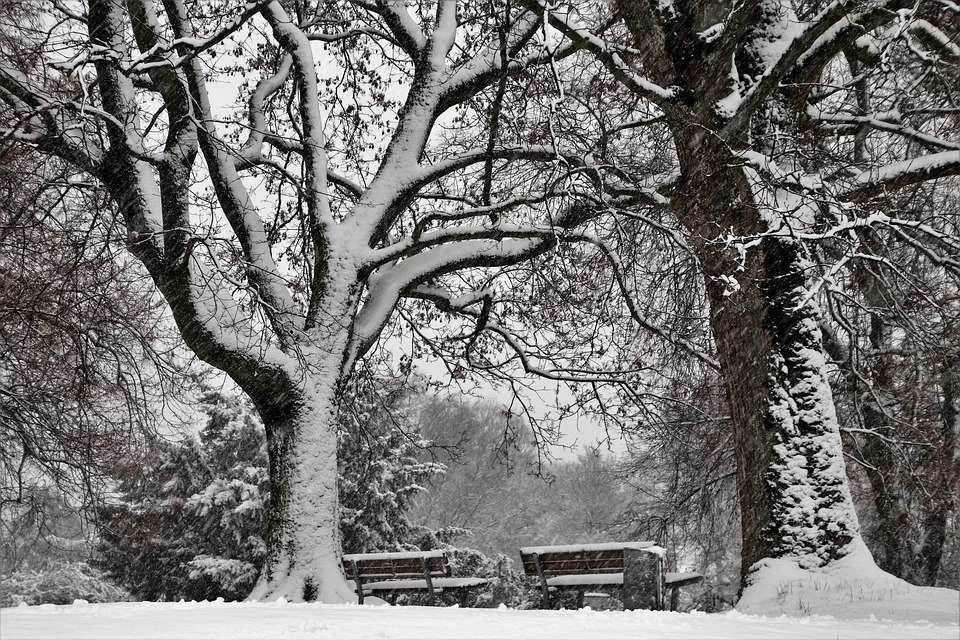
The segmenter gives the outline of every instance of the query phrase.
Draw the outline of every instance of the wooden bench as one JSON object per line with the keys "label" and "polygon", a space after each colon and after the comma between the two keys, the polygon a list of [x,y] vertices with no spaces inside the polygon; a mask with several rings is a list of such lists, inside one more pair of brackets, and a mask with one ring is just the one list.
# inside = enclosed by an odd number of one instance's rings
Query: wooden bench
{"label": "wooden bench", "polygon": [[666,601],[665,593],[667,589],[674,589],[703,581],[700,573],[669,573],[664,571],[663,549],[650,542],[626,542],[528,547],[520,549],[525,575],[538,577],[541,588],[543,608],[550,608],[550,593],[557,590],[578,590],[578,606],[582,606],[584,591],[619,589],[623,591],[624,608],[664,609]]}
{"label": "wooden bench", "polygon": [[376,593],[393,594],[404,591],[419,591],[428,593],[430,606],[436,605],[436,593],[446,590],[463,590],[488,583],[486,579],[473,577],[459,578],[451,577],[451,569],[448,557],[443,550],[400,552],[359,554],[348,554],[343,556],[343,564],[347,579],[354,581],[359,604],[363,604],[365,596]]}

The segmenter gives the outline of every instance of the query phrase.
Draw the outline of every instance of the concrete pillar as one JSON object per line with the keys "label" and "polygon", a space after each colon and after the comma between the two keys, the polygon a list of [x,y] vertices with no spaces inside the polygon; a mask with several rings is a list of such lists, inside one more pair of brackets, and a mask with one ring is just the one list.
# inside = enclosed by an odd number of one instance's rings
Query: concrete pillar
{"label": "concrete pillar", "polygon": [[626,548],[624,552],[623,606],[625,610],[638,609],[663,610],[665,606],[665,582],[664,557],[658,553],[640,549],[632,549]]}

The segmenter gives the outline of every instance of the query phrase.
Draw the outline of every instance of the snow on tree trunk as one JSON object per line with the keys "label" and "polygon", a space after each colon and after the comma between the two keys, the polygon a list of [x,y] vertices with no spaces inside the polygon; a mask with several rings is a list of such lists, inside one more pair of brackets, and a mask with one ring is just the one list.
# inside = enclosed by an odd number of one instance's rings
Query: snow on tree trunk
{"label": "snow on tree trunk", "polygon": [[284,598],[289,601],[351,602],[355,596],[345,580],[341,566],[337,480],[337,376],[331,372],[316,372],[309,365],[301,367],[302,377],[275,398],[277,403],[259,402],[267,435],[271,483],[271,505],[268,517],[267,556],[261,575],[249,598],[257,600]]}
{"label": "snow on tree trunk", "polygon": [[796,558],[803,568],[815,568],[849,554],[849,543],[859,535],[859,527],[849,490],[833,397],[826,374],[819,323],[820,310],[810,298],[805,271],[808,266],[799,243],[789,240],[772,240],[767,243],[767,281],[772,290],[767,293],[771,304],[769,323],[774,340],[770,368],[769,408],[765,420],[774,437],[773,458],[767,480],[773,489],[773,521],[762,535],[774,535],[774,556]]}
{"label": "snow on tree trunk", "polygon": [[731,406],[736,437],[739,489],[742,503],[743,544],[742,567],[745,577],[754,564],[764,558],[792,558],[805,568],[816,568],[848,554],[850,541],[859,537],[859,528],[848,486],[837,419],[822,353],[817,304],[808,299],[801,247],[789,240],[769,239],[761,243],[764,261],[760,286],[743,286],[734,293],[717,281],[708,286],[713,311],[712,322]]}
{"label": "snow on tree trunk", "polygon": [[[739,171],[719,169],[691,176],[698,188],[675,202],[678,216],[697,238],[696,245],[707,280],[707,292],[711,308],[711,325],[731,407],[741,506],[743,576],[747,578],[757,563],[766,558],[789,558],[805,568],[817,568],[849,554],[853,540],[860,540],[859,526],[849,490],[833,397],[827,377],[818,320],[821,312],[807,289],[810,265],[801,243],[772,232],[770,222],[764,218],[763,196]],[[758,235],[763,238],[748,248],[736,243]],[[710,168],[708,153],[698,153],[702,167]]]}

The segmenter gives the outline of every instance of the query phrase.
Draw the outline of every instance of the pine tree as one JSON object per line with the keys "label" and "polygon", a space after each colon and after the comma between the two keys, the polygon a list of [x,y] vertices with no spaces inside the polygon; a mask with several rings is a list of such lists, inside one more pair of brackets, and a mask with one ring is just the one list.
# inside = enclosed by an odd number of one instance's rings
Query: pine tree
{"label": "pine tree", "polygon": [[408,516],[413,497],[423,490],[429,478],[443,472],[445,465],[416,459],[426,446],[420,436],[396,421],[401,394],[395,393],[384,402],[376,392],[357,392],[344,405],[349,408],[341,412],[338,446],[339,488],[341,508],[341,533],[343,550],[351,553],[396,550],[413,547],[415,539],[423,534],[423,528],[413,524]]}

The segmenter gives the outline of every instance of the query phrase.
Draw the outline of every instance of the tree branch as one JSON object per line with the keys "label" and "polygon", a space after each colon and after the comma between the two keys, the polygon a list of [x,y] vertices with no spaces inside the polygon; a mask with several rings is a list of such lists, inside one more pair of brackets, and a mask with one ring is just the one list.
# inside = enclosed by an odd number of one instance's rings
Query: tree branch
{"label": "tree branch", "polygon": [[901,161],[863,171],[855,177],[855,185],[837,195],[840,199],[862,204],[886,191],[891,191],[915,184],[945,177],[960,175],[960,151],[945,151],[938,153]]}

